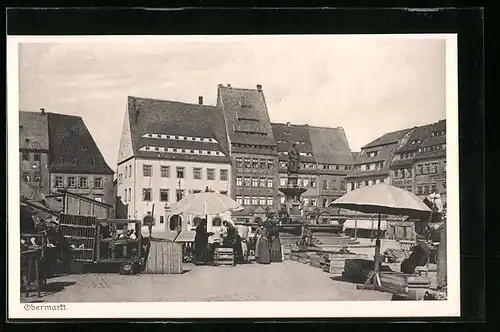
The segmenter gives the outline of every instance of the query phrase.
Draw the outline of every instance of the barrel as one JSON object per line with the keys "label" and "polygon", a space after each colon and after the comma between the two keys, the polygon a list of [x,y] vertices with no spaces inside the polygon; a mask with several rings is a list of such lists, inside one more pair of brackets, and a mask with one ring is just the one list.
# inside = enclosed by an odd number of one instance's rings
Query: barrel
{"label": "barrel", "polygon": [[150,246],[149,253],[147,258],[145,272],[147,274],[181,274],[183,271],[183,267],[182,263],[183,257],[182,245],[180,243],[160,241],[156,241],[152,240]]}

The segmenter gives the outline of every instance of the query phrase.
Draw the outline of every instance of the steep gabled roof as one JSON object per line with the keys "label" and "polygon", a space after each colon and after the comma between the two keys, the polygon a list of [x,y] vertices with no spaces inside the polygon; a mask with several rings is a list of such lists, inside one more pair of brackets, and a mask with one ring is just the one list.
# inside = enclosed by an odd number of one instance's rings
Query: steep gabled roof
{"label": "steep gabled roof", "polygon": [[49,150],[49,136],[47,114],[43,114],[38,112],[31,112],[19,111],[19,147],[40,150]]}
{"label": "steep gabled roof", "polygon": [[228,86],[218,85],[218,105],[223,108],[229,139],[231,143],[240,144],[276,146],[268,112],[263,92],[258,90],[235,88]]}
{"label": "steep gabled roof", "polygon": [[[136,97],[128,97],[128,112],[134,155],[149,158],[161,157],[169,159],[214,162],[230,162],[226,130],[222,109],[212,106]],[[224,154],[219,156],[182,154],[148,151],[139,151],[144,146],[200,150],[211,150],[218,151]],[[219,143],[185,140],[173,140],[142,137],[149,134],[160,134],[189,137],[214,139]]]}
{"label": "steep gabled roof", "polygon": [[409,131],[413,129],[414,128],[409,128],[401,130],[400,130],[388,133],[385,134],[364,146],[361,148],[364,149],[385,145],[397,143],[400,139],[406,135]]}
{"label": "steep gabled roof", "polygon": [[[433,134],[429,134],[426,140],[422,143],[421,147],[425,147],[432,146],[440,144],[445,144],[446,142],[446,135],[434,136],[431,135]],[[446,132],[446,120],[440,120],[432,125],[432,133],[434,133],[444,131]]]}
{"label": "steep gabled roof", "polygon": [[313,153],[318,163],[342,165],[352,165],[354,161],[347,139],[344,129],[340,127],[332,128],[309,126],[309,130],[311,139]]}
{"label": "steep gabled roof", "polygon": [[[313,156],[301,156],[299,160],[307,162],[315,162],[315,159],[313,155],[312,145],[310,137],[309,127],[305,125],[297,125],[277,123],[272,123],[273,136],[276,141],[277,149],[278,153],[288,152],[292,143],[296,142],[296,147],[299,153],[309,153]],[[279,154],[279,159],[284,161],[288,160],[288,156],[283,154]]]}
{"label": "steep gabled roof", "polygon": [[411,133],[407,142],[397,150],[396,149],[396,153],[401,153],[418,150],[421,144],[429,137],[434,126],[433,124],[426,125],[413,128],[415,129]]}
{"label": "steep gabled roof", "polygon": [[48,121],[49,143],[50,148],[49,155],[50,164],[49,168],[51,172],[70,173],[103,174],[114,174],[113,170],[108,166],[92,136],[81,117],[69,115],[53,113],[47,113]]}

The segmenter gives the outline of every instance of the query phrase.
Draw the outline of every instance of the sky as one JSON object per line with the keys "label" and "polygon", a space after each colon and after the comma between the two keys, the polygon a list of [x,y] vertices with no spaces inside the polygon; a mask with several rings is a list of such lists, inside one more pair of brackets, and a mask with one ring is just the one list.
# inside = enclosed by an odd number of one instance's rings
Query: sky
{"label": "sky", "polygon": [[446,51],[444,39],[387,38],[380,36],[332,36],[207,37],[167,37],[150,41],[143,39],[110,39],[106,42],[83,41],[40,43],[31,42],[19,44],[19,79],[20,111],[37,111],[43,107],[49,112],[77,115],[82,117],[111,168],[115,169],[122,126],[126,110],[127,95],[192,103],[198,103],[198,96],[203,96],[205,104],[216,105],[217,84],[231,84],[233,88],[255,88],[257,84],[262,84],[271,121],[344,128],[352,151],[359,151],[362,146],[388,132],[434,122],[446,117]]}

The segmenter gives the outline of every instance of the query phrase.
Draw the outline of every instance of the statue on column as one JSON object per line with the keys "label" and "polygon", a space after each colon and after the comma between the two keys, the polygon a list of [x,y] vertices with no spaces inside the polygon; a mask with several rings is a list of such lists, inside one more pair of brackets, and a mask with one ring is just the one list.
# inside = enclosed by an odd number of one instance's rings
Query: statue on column
{"label": "statue on column", "polygon": [[300,155],[297,148],[295,143],[292,143],[292,144],[288,152],[288,161],[287,165],[288,171],[288,175],[295,174],[293,175],[298,174],[299,168],[300,168],[299,163],[300,159]]}

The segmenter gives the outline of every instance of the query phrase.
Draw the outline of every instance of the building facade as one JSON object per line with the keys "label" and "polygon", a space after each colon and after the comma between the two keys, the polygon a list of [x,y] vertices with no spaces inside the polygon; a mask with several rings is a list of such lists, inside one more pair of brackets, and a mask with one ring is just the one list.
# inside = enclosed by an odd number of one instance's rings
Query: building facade
{"label": "building facade", "polygon": [[390,184],[390,170],[396,151],[402,147],[407,143],[414,128],[388,133],[382,136],[362,147],[360,153],[357,155],[355,164],[353,168],[346,177],[347,185],[347,190],[351,191],[361,187],[367,186],[382,182]]}
{"label": "building facade", "polygon": [[42,109],[40,113],[19,111],[19,146],[20,172],[21,180],[31,186],[36,188],[42,193],[46,195],[50,194],[49,169],[49,137],[47,113]]}
{"label": "building facade", "polygon": [[[150,214],[154,217],[153,231],[172,231],[180,229],[187,230],[194,228],[205,216],[184,215],[173,215],[170,211],[170,206],[188,195],[203,191],[207,188],[225,195],[231,195],[232,173],[225,126],[222,110],[216,107],[204,105],[200,96],[198,105],[162,100],[133,97],[129,97],[121,138],[117,170],[117,194],[120,201],[128,207],[128,218],[142,220]],[[226,216],[208,216],[208,229],[219,227]]]}
{"label": "building facade", "polygon": [[30,185],[37,187],[40,191],[47,196],[58,194],[59,190],[65,190],[113,206],[113,171],[106,163],[100,151],[81,117],[46,112],[42,108],[40,113],[19,111],[20,133],[20,169],[22,180]]}
{"label": "building facade", "polygon": [[[287,187],[287,170],[288,152],[293,142],[300,154],[300,164],[298,186],[307,190],[301,195],[303,216],[312,216],[311,222],[329,222],[328,216],[335,214],[335,209],[329,208],[330,203],[345,193],[346,189],[345,177],[352,166],[354,160],[350,150],[344,130],[340,128],[327,128],[303,125],[272,123],[273,131],[277,144],[279,162],[278,169],[280,187]],[[277,192],[281,203],[286,200],[282,193]],[[315,215],[318,210],[323,216]]]}
{"label": "building facade", "polygon": [[244,89],[234,88],[229,85],[224,86],[220,84],[217,91],[217,104],[223,111],[231,159],[233,183],[232,184],[231,197],[243,206],[244,210],[232,213],[238,222],[248,222],[253,221],[257,218],[263,218],[268,209],[277,210],[279,203],[276,199],[278,184],[278,155],[262,86],[258,84],[256,89]]}

